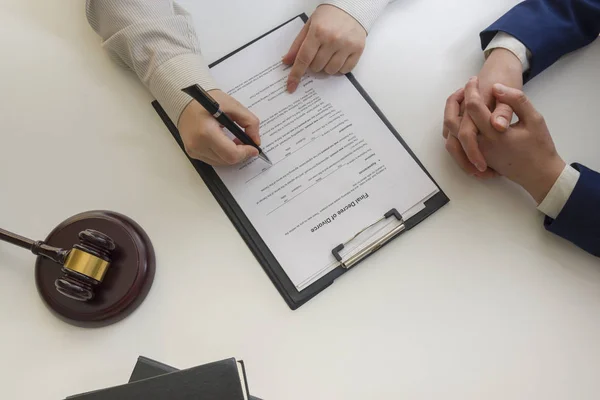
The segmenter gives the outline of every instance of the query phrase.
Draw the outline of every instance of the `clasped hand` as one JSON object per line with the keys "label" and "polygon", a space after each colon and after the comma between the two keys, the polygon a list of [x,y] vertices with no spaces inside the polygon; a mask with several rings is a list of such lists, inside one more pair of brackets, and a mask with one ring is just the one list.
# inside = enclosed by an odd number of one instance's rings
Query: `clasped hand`
{"label": "clasped hand", "polygon": [[[494,170],[488,168],[488,164],[479,147],[477,141],[479,131],[469,114],[464,114],[464,90],[460,89],[448,98],[445,110],[443,135],[446,141],[446,148],[461,168],[468,174],[484,179],[493,177],[497,175]],[[483,100],[488,107],[493,111],[492,125],[500,132],[505,131],[508,127],[512,118],[513,111],[509,105],[497,101],[492,94],[492,84],[499,83],[518,89],[522,88],[523,83],[521,62],[513,53],[504,49],[495,49],[488,58],[479,74],[479,84]]]}
{"label": "clasped hand", "polygon": [[[476,138],[476,144],[482,156],[490,167],[499,174],[504,176],[523,187],[535,200],[538,204],[542,202],[565,167],[565,163],[558,154],[544,119],[521,90],[497,83],[492,86],[492,95],[496,104],[502,104],[510,110],[515,112],[519,121],[504,128],[503,132],[497,131],[496,117],[496,111],[490,111],[480,88],[480,80],[476,76],[469,80],[464,90],[455,94],[455,101],[464,96],[465,112],[479,132]],[[452,107],[456,110],[458,103]]]}

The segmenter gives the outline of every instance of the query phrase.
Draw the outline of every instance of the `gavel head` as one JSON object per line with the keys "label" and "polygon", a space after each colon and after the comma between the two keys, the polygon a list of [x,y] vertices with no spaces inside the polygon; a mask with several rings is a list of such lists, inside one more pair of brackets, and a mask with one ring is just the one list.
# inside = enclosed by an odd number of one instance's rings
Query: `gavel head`
{"label": "gavel head", "polygon": [[116,247],[114,242],[109,236],[94,230],[88,229],[79,233],[79,237],[80,243],[73,246],[66,257],[62,270],[63,276],[55,280],[55,286],[58,292],[72,299],[85,302],[91,300],[94,296],[94,291],[97,286],[101,284],[110,265],[112,253]]}

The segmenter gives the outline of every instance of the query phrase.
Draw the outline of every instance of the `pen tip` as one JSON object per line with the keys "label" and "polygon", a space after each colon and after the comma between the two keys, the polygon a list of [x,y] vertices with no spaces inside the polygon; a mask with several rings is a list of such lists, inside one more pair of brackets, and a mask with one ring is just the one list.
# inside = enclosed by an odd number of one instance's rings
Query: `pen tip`
{"label": "pen tip", "polygon": [[258,157],[260,158],[271,166],[273,165],[273,164],[266,154],[264,152],[260,152]]}

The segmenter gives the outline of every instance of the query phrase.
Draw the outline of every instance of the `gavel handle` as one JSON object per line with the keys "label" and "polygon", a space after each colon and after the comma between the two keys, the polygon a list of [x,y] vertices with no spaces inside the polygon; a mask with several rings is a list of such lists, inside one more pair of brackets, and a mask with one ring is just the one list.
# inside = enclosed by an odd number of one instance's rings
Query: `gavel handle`
{"label": "gavel handle", "polygon": [[33,247],[35,242],[32,240],[27,238],[2,229],[0,229],[0,240],[7,242],[26,249],[31,250]]}
{"label": "gavel handle", "polygon": [[0,228],[0,240],[4,241],[23,248],[30,250],[33,254],[42,256],[50,259],[62,265],[63,265],[69,252],[69,251],[55,247],[49,246],[40,241],[35,241]]}

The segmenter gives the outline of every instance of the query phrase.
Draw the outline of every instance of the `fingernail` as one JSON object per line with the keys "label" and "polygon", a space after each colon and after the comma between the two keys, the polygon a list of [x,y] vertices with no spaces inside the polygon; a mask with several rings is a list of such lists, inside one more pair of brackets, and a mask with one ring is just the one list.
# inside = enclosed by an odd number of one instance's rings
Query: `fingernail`
{"label": "fingernail", "polygon": [[496,118],[496,121],[502,128],[506,129],[508,127],[508,123],[507,119],[501,116]]}
{"label": "fingernail", "polygon": [[474,82],[477,78],[476,76],[472,76],[469,80],[470,82]]}
{"label": "fingernail", "polygon": [[478,163],[477,162],[476,167],[480,172],[484,172],[486,169],[486,167],[482,164]]}
{"label": "fingernail", "polygon": [[499,84],[495,84],[494,86],[494,90],[495,88],[497,94],[502,95],[506,94],[505,93],[505,90],[503,85]]}
{"label": "fingernail", "polygon": [[287,86],[287,90],[290,92],[294,92],[296,89],[298,85],[299,84],[295,81],[290,81]]}

